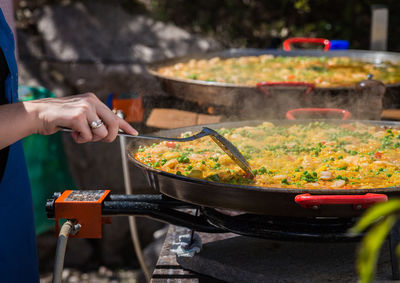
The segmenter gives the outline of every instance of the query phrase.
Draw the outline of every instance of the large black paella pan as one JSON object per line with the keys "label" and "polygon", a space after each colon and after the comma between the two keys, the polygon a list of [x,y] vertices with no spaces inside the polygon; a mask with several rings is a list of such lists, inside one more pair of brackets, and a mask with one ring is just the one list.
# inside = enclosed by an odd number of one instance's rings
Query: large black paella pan
{"label": "large black paella pan", "polygon": [[[388,198],[400,196],[400,188],[396,186],[387,188],[353,189],[337,189],[333,190],[323,189],[313,189],[302,187],[296,188],[262,187],[221,183],[201,179],[197,179],[165,172],[142,163],[135,159],[135,154],[142,145],[147,145],[149,141],[139,141],[135,139],[127,146],[127,153],[134,164],[143,169],[151,185],[156,191],[178,200],[206,207],[234,210],[255,214],[297,217],[352,217],[359,216],[366,207],[375,202],[384,201]],[[229,128],[258,125],[261,121],[242,122],[244,121],[207,125],[207,127],[216,129],[224,127]],[[200,130],[201,126],[189,127],[163,131],[156,134],[168,137],[175,137],[185,132],[190,131],[194,132]],[[384,121],[362,121],[360,122],[381,127],[400,128],[400,123]],[[276,125],[291,125],[295,123],[309,123],[309,120],[301,121],[302,120],[290,121],[280,120],[282,121],[271,121]],[[352,123],[355,121],[340,121],[337,123]]]}
{"label": "large black paella pan", "polygon": [[[332,107],[349,109],[355,117],[359,117],[358,113],[359,107],[354,107],[356,99],[360,99],[355,92],[354,85],[331,87],[315,87],[309,82],[300,81],[288,83],[261,81],[259,85],[246,85],[189,79],[183,79],[162,75],[158,72],[159,68],[189,61],[193,59],[229,58],[266,55],[289,57],[307,56],[314,57],[347,57],[372,63],[379,67],[384,67],[384,62],[400,63],[400,54],[392,52],[386,52],[355,50],[336,51],[302,50],[289,51],[252,49],[230,49],[224,51],[202,54],[170,59],[154,63],[148,67],[148,71],[159,80],[164,90],[171,95],[202,105],[215,105],[229,108],[233,116],[238,116],[242,119],[275,118],[283,118],[287,110],[302,107]],[[400,88],[400,82],[388,83],[384,103],[386,107],[398,103],[396,98]],[[379,117],[371,117],[377,119]]]}

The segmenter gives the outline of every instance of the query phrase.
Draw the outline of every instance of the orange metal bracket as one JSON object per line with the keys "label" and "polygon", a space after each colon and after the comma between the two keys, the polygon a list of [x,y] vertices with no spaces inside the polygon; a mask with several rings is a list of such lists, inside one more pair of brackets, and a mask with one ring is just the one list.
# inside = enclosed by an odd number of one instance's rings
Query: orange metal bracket
{"label": "orange metal bracket", "polygon": [[139,122],[143,121],[144,112],[142,95],[134,95],[128,96],[124,95],[114,94],[114,97],[112,101],[112,107],[113,109],[122,110],[125,116],[125,120],[128,122]]}
{"label": "orange metal bracket", "polygon": [[76,235],[70,235],[71,238],[102,238],[102,224],[111,223],[111,217],[102,217],[101,206],[102,208],[102,203],[106,197],[110,192],[110,190],[98,191],[98,197],[94,199],[84,200],[78,199],[80,198],[74,199],[72,196],[80,192],[78,191],[66,190],[55,202],[55,225],[56,233],[59,233],[59,219],[74,219],[82,226]]}

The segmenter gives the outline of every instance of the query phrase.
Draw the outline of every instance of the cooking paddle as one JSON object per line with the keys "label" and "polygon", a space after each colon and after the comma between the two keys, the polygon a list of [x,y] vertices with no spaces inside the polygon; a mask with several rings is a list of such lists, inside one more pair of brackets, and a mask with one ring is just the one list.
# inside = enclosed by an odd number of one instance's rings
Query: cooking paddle
{"label": "cooking paddle", "polygon": [[[131,138],[147,139],[158,140],[164,140],[168,141],[183,142],[192,141],[200,138],[206,136],[210,136],[213,141],[246,173],[247,177],[253,179],[254,177],[250,166],[247,161],[237,148],[228,140],[214,130],[207,127],[203,127],[203,129],[198,133],[194,135],[188,137],[182,138],[174,138],[154,136],[144,135],[137,135],[137,136],[124,133],[119,131],[118,136],[123,136]],[[60,127],[62,131],[68,132],[72,132],[72,130],[68,128]]]}

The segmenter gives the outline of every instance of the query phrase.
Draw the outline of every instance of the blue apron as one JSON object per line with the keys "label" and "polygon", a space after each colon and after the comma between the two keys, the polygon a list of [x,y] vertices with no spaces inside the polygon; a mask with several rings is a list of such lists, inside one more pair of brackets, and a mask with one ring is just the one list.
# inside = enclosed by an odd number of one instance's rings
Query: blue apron
{"label": "blue apron", "polygon": [[[3,177],[0,182],[0,277],[0,281],[5,283],[34,282],[39,282],[35,232],[34,224],[32,198],[22,145],[20,141],[10,146],[7,162]],[[18,85],[17,68],[16,61],[14,55],[14,39],[11,30],[5,20],[3,14],[0,8],[0,47],[3,52],[9,68],[9,74],[5,82],[5,95],[9,103],[13,103],[18,101],[17,90]]]}

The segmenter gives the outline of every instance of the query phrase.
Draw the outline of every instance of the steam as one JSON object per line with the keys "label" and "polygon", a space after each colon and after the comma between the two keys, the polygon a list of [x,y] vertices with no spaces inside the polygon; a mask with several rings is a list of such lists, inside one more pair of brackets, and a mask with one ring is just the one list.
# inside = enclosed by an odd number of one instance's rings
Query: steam
{"label": "steam", "polygon": [[[344,109],[350,111],[352,115],[352,119],[367,120],[380,120],[383,104],[383,98],[385,91],[385,86],[380,82],[366,77],[366,79],[358,83],[354,86],[342,87],[334,87],[326,88],[318,87],[306,94],[307,87],[299,86],[265,86],[265,92],[255,87],[243,86],[227,86],[221,83],[193,82],[180,81],[162,78],[162,85],[164,90],[168,93],[181,99],[189,101],[198,105],[198,109],[190,109],[198,112],[205,109],[210,109],[207,114],[222,115],[224,121],[285,119],[286,111],[298,108],[335,108]],[[341,118],[340,116],[328,114],[330,115],[306,117],[309,118]]]}

